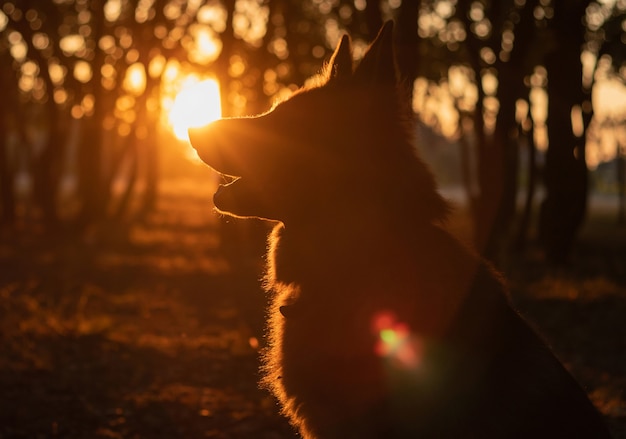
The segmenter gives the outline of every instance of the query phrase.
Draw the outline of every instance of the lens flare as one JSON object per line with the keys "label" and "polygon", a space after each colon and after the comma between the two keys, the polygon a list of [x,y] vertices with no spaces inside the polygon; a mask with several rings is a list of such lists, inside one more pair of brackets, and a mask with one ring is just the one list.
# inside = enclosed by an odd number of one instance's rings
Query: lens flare
{"label": "lens flare", "polygon": [[415,334],[411,333],[409,326],[405,322],[398,321],[394,313],[387,311],[383,311],[376,314],[372,320],[372,327],[377,339],[374,351],[378,356],[392,361],[396,366],[407,369],[413,369],[419,366],[421,363],[423,352],[423,342],[421,338]]}

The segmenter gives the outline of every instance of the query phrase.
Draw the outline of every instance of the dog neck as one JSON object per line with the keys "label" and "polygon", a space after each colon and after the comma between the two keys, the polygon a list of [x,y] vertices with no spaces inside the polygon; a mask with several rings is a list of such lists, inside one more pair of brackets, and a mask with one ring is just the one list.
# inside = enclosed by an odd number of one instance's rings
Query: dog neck
{"label": "dog neck", "polygon": [[415,247],[415,243],[423,240],[435,226],[429,223],[420,223],[401,220],[405,224],[395,223],[371,216],[357,216],[351,215],[350,219],[333,216],[317,219],[307,224],[289,225],[278,223],[274,228],[269,238],[268,265],[267,281],[271,284],[275,282],[286,283],[315,282],[317,278],[341,278],[351,274],[362,274],[364,268],[372,265],[383,266],[390,264],[388,256],[392,255],[395,261],[404,259],[402,254],[410,252]]}

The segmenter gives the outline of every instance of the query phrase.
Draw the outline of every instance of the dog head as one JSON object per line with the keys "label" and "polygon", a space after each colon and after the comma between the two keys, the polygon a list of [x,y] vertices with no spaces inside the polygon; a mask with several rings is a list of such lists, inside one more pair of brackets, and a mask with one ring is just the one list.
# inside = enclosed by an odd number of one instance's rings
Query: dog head
{"label": "dog head", "polygon": [[369,208],[406,209],[419,203],[424,206],[421,216],[430,220],[443,214],[446,206],[436,193],[432,175],[414,155],[408,121],[408,109],[399,98],[392,43],[392,25],[390,21],[383,27],[357,67],[353,69],[351,44],[348,36],[342,38],[316,86],[302,89],[266,113],[255,117],[223,119],[189,131],[190,139],[202,160],[221,174],[232,177],[230,183],[221,186],[213,200],[219,212],[241,217],[257,217],[291,223],[326,214],[339,215],[344,212],[354,215],[367,214]]}

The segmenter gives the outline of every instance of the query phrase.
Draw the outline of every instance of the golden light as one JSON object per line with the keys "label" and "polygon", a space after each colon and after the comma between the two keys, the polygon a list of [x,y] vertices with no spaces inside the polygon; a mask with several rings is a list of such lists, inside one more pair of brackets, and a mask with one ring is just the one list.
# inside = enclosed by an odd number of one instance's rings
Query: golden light
{"label": "golden light", "polygon": [[188,129],[192,127],[198,127],[203,126],[221,117],[221,103],[218,82],[214,79],[207,79],[201,80],[193,75],[189,75],[182,83],[180,89],[174,100],[168,116],[169,121],[177,138],[184,141],[188,141]]}
{"label": "golden light", "polygon": [[235,2],[235,9],[232,21],[233,29],[235,36],[254,46],[258,47],[262,43],[262,39],[267,30],[267,23],[269,19],[269,6],[255,0],[244,0]]}
{"label": "golden light", "polygon": [[47,35],[43,33],[36,33],[32,36],[32,40],[33,46],[39,50],[45,50],[49,45],[49,39]]}
{"label": "golden light", "polygon": [[188,55],[190,60],[195,63],[202,64],[207,64],[215,60],[219,55],[222,50],[222,41],[208,25],[193,25],[190,30],[192,37],[193,35],[192,43],[188,45]]}
{"label": "golden light", "polygon": [[584,133],[584,125],[582,107],[578,105],[571,108],[571,121],[573,134],[577,137],[582,137]]}
{"label": "golden light", "polygon": [[122,10],[122,4],[121,0],[108,0],[104,6],[104,10],[105,18],[110,22],[114,22],[120,17]]}
{"label": "golden light", "polygon": [[123,84],[125,90],[137,96],[141,95],[144,91],[146,86],[146,73],[144,65],[140,62],[136,62],[127,69]]}
{"label": "golden light", "polygon": [[148,65],[148,73],[151,78],[156,78],[160,76],[164,70],[167,60],[163,55],[157,55],[151,59]]}
{"label": "golden light", "polygon": [[8,18],[4,12],[0,11],[0,32],[4,31],[8,23]]}
{"label": "golden light", "polygon": [[60,38],[59,45],[61,49],[64,53],[68,55],[72,55],[81,50],[85,48],[85,40],[83,36],[79,34],[71,34]]}
{"label": "golden light", "polygon": [[68,96],[67,92],[64,89],[60,88],[59,89],[55,89],[53,95],[54,102],[58,104],[64,104],[67,100]]}
{"label": "golden light", "polygon": [[197,16],[198,23],[210,25],[217,33],[222,33],[226,28],[227,19],[228,14],[226,10],[219,2],[202,5],[198,10]]}
{"label": "golden light", "polygon": [[592,98],[595,117],[602,119],[623,120],[626,116],[626,88],[621,80],[617,78],[608,76],[609,77],[601,77],[596,83],[593,88],[592,94]]}
{"label": "golden light", "polygon": [[10,45],[10,52],[13,58],[18,61],[23,61],[26,57],[28,51],[28,47],[24,40],[19,32],[13,31],[8,34],[8,41]]}
{"label": "golden light", "polygon": [[86,115],[90,116],[93,114],[95,103],[95,98],[93,94],[86,94],[83,98],[82,103],[81,101],[81,106],[83,110]]}
{"label": "golden light", "polygon": [[92,71],[91,66],[88,62],[80,60],[75,63],[73,73],[75,78],[82,83],[86,83],[90,81],[92,77],[93,72]]}
{"label": "golden light", "polygon": [[115,38],[111,35],[104,35],[99,39],[98,44],[99,48],[103,50],[104,52],[109,54],[113,52],[115,50],[116,46]]}

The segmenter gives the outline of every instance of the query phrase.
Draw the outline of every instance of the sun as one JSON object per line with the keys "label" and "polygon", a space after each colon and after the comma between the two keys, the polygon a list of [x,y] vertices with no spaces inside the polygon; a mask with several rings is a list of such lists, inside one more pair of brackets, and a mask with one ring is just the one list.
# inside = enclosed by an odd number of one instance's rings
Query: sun
{"label": "sun", "polygon": [[188,134],[188,129],[192,127],[199,127],[221,118],[221,102],[218,82],[214,79],[200,79],[194,75],[190,75],[182,81],[180,89],[176,95],[168,115],[168,120],[172,127],[174,135],[179,139],[183,141],[189,141]]}

